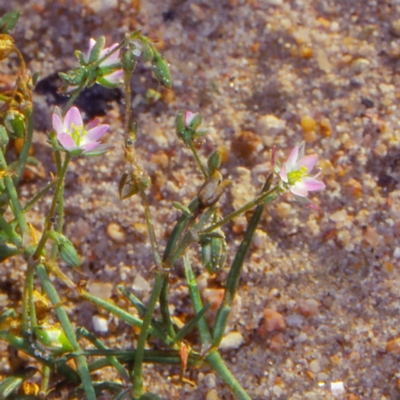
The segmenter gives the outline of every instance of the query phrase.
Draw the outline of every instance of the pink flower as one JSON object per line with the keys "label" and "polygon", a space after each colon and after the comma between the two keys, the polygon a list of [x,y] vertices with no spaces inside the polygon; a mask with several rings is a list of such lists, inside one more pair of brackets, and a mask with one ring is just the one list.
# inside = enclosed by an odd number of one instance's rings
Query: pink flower
{"label": "pink flower", "polygon": [[85,125],[83,123],[82,117],[78,108],[72,107],[66,114],[64,118],[62,118],[60,108],[56,107],[52,117],[53,127],[56,133],[57,139],[63,148],[72,155],[77,155],[81,154],[90,155],[96,155],[103,154],[113,146],[101,144],[100,140],[109,129],[109,125],[103,124],[99,126],[97,118]]}
{"label": "pink flower", "polygon": [[[99,64],[100,67],[106,67],[114,65],[119,64],[120,60],[119,55],[120,57],[119,51],[116,51]],[[107,48],[103,48],[100,52],[100,53],[96,61],[101,59],[114,50],[118,45],[118,43],[114,43],[114,44]],[[92,38],[90,38],[89,43],[89,48],[87,52],[84,56],[85,62],[89,63],[92,51],[94,46],[95,46],[96,42],[97,41]]]}
{"label": "pink flower", "polygon": [[193,113],[190,111],[185,111],[184,114],[184,123],[186,128],[189,127],[190,124],[193,120],[198,114],[199,113]]}
{"label": "pink flower", "polygon": [[280,169],[279,173],[284,189],[288,190],[295,195],[296,198],[304,200],[307,196],[308,192],[322,190],[326,187],[324,183],[315,178],[319,175],[319,171],[311,176],[310,173],[312,172],[317,161],[318,156],[315,154],[305,156],[304,151],[305,145],[304,142],[299,146],[295,146],[292,150],[285,164]]}
{"label": "pink flower", "polygon": [[[101,85],[110,88],[114,87],[119,84],[123,82],[124,74],[122,67],[121,69],[120,55],[120,51],[115,51],[108,57],[99,63],[98,68],[98,72],[96,78],[96,82]],[[97,41],[92,38],[89,41],[89,48],[86,54],[83,55],[84,61],[88,64],[90,62],[100,60],[105,57],[115,49],[118,45],[118,43],[113,43],[110,47],[106,48],[102,48],[96,60],[91,60],[92,54],[93,49]]]}

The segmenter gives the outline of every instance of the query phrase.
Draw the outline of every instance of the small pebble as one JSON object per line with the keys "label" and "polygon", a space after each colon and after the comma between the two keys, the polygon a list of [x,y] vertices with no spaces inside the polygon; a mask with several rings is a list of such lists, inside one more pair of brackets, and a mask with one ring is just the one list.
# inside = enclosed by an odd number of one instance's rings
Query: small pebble
{"label": "small pebble", "polygon": [[107,227],[106,232],[109,238],[115,242],[115,243],[122,244],[126,242],[126,234],[120,225],[116,223],[110,223]]}
{"label": "small pebble", "polygon": [[264,311],[264,325],[265,329],[269,332],[276,330],[282,330],[286,328],[286,325],[284,317],[280,313],[275,310],[268,308],[267,307]]}
{"label": "small pebble", "polygon": [[230,350],[239,348],[244,342],[244,339],[240,332],[235,331],[229,333],[225,336],[223,338],[219,347],[222,350]]}
{"label": "small pebble", "polygon": [[206,400],[219,400],[219,398],[217,390],[213,389],[209,391],[208,391],[206,395]]}
{"label": "small pebble", "polygon": [[142,291],[149,291],[151,287],[147,280],[144,279],[141,275],[137,274],[133,282],[132,287],[133,290]]}
{"label": "small pebble", "polygon": [[107,333],[108,331],[108,320],[103,317],[97,316],[99,315],[95,315],[92,317],[92,321],[93,325],[95,331],[101,333]]}
{"label": "small pebble", "polygon": [[340,396],[344,394],[345,393],[344,384],[343,382],[339,381],[335,382],[331,382],[330,387],[331,385],[331,391],[333,396]]}

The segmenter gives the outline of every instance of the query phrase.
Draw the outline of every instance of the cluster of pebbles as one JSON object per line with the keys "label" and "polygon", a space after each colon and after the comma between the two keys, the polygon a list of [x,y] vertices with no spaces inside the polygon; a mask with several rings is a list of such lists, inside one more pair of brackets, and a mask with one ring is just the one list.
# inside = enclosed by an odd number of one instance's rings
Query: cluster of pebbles
{"label": "cluster of pebbles", "polygon": [[[178,110],[201,111],[208,134],[199,153],[206,156],[219,147],[224,159],[222,174],[234,182],[221,200],[221,212],[225,214],[250,200],[260,189],[271,167],[271,146],[276,145],[282,162],[295,144],[305,141],[307,153],[318,153],[326,190],[310,197],[322,210],[314,211],[302,207],[286,194],[269,206],[256,233],[252,250],[244,267],[243,275],[222,352],[232,371],[253,399],[317,400],[322,399],[397,399],[400,395],[400,330],[398,320],[400,309],[400,149],[398,68],[400,64],[400,5],[399,1],[359,0],[227,0],[216,2],[199,1],[67,0],[54,2],[13,0],[0,6],[0,14],[18,8],[23,14],[14,35],[31,71],[45,79],[55,72],[75,66],[74,49],[86,50],[89,38],[105,34],[108,44],[120,40],[126,32],[138,29],[157,41],[157,45],[170,63],[173,81],[170,92],[158,86],[148,65],[139,64],[134,80],[133,96],[139,129],[137,145],[138,160],[152,179],[151,204],[160,245],[164,246],[178,213],[170,207],[173,200],[187,205],[203,182],[188,151],[174,134],[174,119]],[[122,283],[147,301],[153,278],[151,251],[139,198],[120,201],[117,195],[118,180],[126,168],[120,135],[122,103],[117,96],[106,103],[104,120],[113,127],[107,141],[115,143],[115,151],[99,159],[74,158],[66,183],[66,231],[83,256],[82,272],[91,291],[132,311],[115,288]],[[149,366],[145,373],[146,384],[166,399],[230,399],[233,395],[209,369],[187,373],[197,384],[196,388],[171,379],[179,370]],[[75,322],[98,332],[111,347],[131,347],[132,333],[128,327],[90,306],[71,305]],[[212,302],[210,321],[220,300],[227,270],[248,222],[243,215],[224,228],[230,249],[226,267],[212,278],[194,261],[204,299]],[[39,159],[46,153],[45,176],[52,170],[45,132],[50,126],[51,100],[42,93],[35,96],[40,115],[34,152]],[[3,264],[0,285],[13,287],[14,293],[1,293],[1,305],[16,305],[25,267]],[[185,284],[179,277],[172,282],[171,306],[179,324],[192,314]],[[22,194],[27,196],[45,183],[44,178],[34,177],[22,186]],[[31,222],[39,227],[48,203],[42,202],[34,210]],[[153,105],[146,101],[146,88],[157,90],[161,96]],[[2,351],[2,373],[8,372],[7,357]]]}

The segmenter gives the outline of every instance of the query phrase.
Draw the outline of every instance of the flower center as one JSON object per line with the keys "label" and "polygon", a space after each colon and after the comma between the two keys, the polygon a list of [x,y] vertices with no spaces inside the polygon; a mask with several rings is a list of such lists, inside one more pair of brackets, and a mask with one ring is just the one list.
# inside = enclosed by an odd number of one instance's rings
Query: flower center
{"label": "flower center", "polygon": [[71,126],[71,132],[70,134],[72,138],[78,147],[82,144],[81,143],[82,139],[86,136],[87,132],[84,128],[83,126],[76,126],[76,125],[72,123]]}
{"label": "flower center", "polygon": [[287,174],[288,179],[288,183],[289,185],[293,185],[300,181],[306,176],[307,176],[307,168],[304,166],[303,165],[300,169],[292,171]]}

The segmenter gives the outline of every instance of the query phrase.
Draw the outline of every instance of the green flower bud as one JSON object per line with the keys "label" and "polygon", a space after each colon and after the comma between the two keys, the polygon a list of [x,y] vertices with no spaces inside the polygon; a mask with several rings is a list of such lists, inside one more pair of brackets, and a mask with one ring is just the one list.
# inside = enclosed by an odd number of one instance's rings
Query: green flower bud
{"label": "green flower bud", "polygon": [[207,161],[208,168],[209,172],[209,175],[212,176],[219,168],[221,164],[221,155],[219,151],[217,150],[210,155]]}
{"label": "green flower bud", "polygon": [[143,54],[144,60],[145,62],[149,62],[149,61],[153,60],[154,56],[154,51],[152,47],[149,43],[146,43],[143,48]]}
{"label": "green flower bud", "polygon": [[71,241],[64,235],[54,231],[51,231],[49,234],[51,238],[55,241],[58,247],[59,253],[62,260],[72,267],[80,267],[81,262],[76,250],[73,245]]}
{"label": "green flower bud", "polygon": [[187,124],[187,111],[183,112],[181,110],[177,115],[175,122],[176,132],[178,137],[183,141],[186,146],[189,146],[189,143],[193,140],[195,132],[194,133],[193,129],[189,128]]}
{"label": "green flower bud", "polygon": [[203,265],[211,275],[219,271],[223,265],[226,259],[226,252],[227,248],[226,244],[225,237],[222,231],[218,231],[220,232],[205,236],[200,242],[201,248],[201,260]]}
{"label": "green flower bud", "polygon": [[11,135],[15,138],[22,138],[24,137],[26,128],[25,123],[25,118],[23,114],[16,110],[10,110],[6,115],[6,117],[4,121],[4,124],[7,129]]}
{"label": "green flower bud", "polygon": [[61,329],[54,327],[50,327],[45,326],[43,327],[33,327],[33,333],[38,341],[49,350],[55,353],[59,353],[59,354],[71,351],[73,351],[73,348],[71,344],[65,334]]}
{"label": "green flower bud", "polygon": [[122,58],[122,67],[124,71],[129,72],[131,73],[135,68],[137,62],[137,58],[130,49],[124,52]]}
{"label": "green flower bud", "polygon": [[168,64],[161,54],[157,52],[154,52],[154,56],[152,62],[152,68],[155,76],[158,81],[164,86],[168,88],[171,88],[171,78]]}

